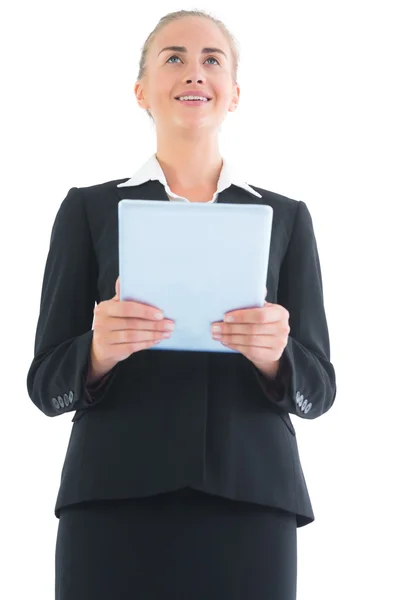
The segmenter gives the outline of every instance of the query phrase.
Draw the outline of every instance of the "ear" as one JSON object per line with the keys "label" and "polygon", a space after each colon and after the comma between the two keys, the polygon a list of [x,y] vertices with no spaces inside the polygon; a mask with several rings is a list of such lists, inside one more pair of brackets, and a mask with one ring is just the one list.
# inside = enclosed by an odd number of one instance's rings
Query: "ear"
{"label": "ear", "polygon": [[150,107],[149,106],[145,98],[143,83],[141,81],[137,81],[135,84],[134,88],[134,92],[138,103],[140,107],[144,109],[148,109]]}
{"label": "ear", "polygon": [[240,93],[240,86],[235,84],[232,98],[231,103],[228,110],[229,112],[233,112],[236,110],[239,103]]}

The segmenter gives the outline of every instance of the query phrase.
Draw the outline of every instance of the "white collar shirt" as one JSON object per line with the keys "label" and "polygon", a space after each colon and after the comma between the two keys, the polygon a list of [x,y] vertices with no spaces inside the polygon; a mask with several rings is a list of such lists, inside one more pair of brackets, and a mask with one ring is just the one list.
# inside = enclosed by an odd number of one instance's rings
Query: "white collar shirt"
{"label": "white collar shirt", "polygon": [[[150,180],[157,180],[163,184],[170,200],[180,202],[190,202],[187,198],[175,194],[170,188],[160,164],[157,159],[155,152],[128,181],[118,184],[119,188],[125,187],[138,186]],[[216,190],[211,200],[206,203],[213,203],[217,200],[219,193],[228,188],[233,184],[242,188],[259,198],[263,198],[260,194],[250,186],[238,175],[238,171],[233,164],[222,157],[223,162]]]}

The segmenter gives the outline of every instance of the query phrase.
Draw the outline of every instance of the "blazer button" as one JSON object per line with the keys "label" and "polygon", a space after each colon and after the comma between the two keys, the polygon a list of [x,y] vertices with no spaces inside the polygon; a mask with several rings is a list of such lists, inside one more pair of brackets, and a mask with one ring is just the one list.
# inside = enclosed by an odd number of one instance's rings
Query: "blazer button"
{"label": "blazer button", "polygon": [[70,403],[69,399],[69,395],[65,393],[64,396],[64,403],[66,407],[68,407]]}
{"label": "blazer button", "polygon": [[296,394],[296,401],[299,407],[301,408],[303,403],[304,397],[305,396],[301,395],[299,391]]}
{"label": "blazer button", "polygon": [[69,394],[69,400],[70,404],[72,404],[74,400],[74,396],[73,391],[70,391]]}
{"label": "blazer button", "polygon": [[304,399],[303,404],[302,402],[301,410],[304,411],[306,407],[308,402],[307,403],[307,399]]}
{"label": "blazer button", "polygon": [[53,397],[52,400],[53,405],[58,411],[60,408],[60,406],[58,401],[56,397]]}
{"label": "blazer button", "polygon": [[307,414],[310,410],[312,406],[312,403],[311,402],[309,403],[308,404],[304,410],[305,414]]}
{"label": "blazer button", "polygon": [[62,397],[63,396],[58,396],[58,401],[61,407],[62,407],[66,406],[64,405],[64,401]]}

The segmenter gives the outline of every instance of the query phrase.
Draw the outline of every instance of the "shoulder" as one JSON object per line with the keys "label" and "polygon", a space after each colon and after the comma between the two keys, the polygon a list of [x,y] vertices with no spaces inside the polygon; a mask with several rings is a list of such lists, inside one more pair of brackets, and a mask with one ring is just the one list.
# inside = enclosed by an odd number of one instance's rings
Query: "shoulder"
{"label": "shoulder", "polygon": [[286,214],[291,214],[295,218],[301,218],[305,216],[309,216],[310,212],[307,203],[301,199],[297,199],[262,188],[249,184],[251,188],[258,192],[262,197],[261,202],[269,204],[276,210],[286,212]]}
{"label": "shoulder", "polygon": [[273,218],[274,226],[279,232],[279,236],[283,238],[288,242],[293,235],[303,231],[305,235],[314,235],[313,230],[313,220],[310,211],[306,202],[300,199],[295,199],[288,196],[249,184],[249,185],[263,197],[259,199],[254,197],[255,203],[260,203],[270,205],[273,209]]}
{"label": "shoulder", "polygon": [[119,179],[111,180],[90,185],[86,186],[80,186],[75,188],[85,197],[89,197],[114,191],[117,186],[121,183],[128,181],[129,177]]}
{"label": "shoulder", "polygon": [[301,200],[295,199],[273,191],[269,190],[253,185],[249,183],[250,187],[261,195],[264,202],[266,202],[272,206],[295,211],[297,210],[299,202],[303,202]]}
{"label": "shoulder", "polygon": [[294,224],[299,218],[301,219],[310,215],[307,205],[303,200],[294,198],[269,190],[249,184],[251,188],[260,194],[262,198],[259,199],[254,196],[254,203],[260,203],[269,205],[273,208],[274,214],[274,219],[285,222],[289,230],[293,229]]}
{"label": "shoulder", "polygon": [[117,179],[84,186],[72,186],[69,190],[61,204],[61,210],[75,211],[90,210],[92,207],[97,208],[109,206],[119,199],[116,193],[118,184],[127,181],[129,177]]}

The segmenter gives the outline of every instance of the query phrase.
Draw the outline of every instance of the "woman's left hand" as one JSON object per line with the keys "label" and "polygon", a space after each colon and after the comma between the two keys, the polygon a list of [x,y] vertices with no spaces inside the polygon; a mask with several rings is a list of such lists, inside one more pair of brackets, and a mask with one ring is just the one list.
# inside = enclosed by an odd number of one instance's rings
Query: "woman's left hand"
{"label": "woman's left hand", "polygon": [[[290,328],[288,323],[290,315],[286,308],[277,304],[265,302],[264,307],[258,308],[243,309],[227,312],[224,316],[224,322],[213,322],[211,329],[213,338],[230,348],[239,352],[249,359],[253,364],[267,375],[274,378],[278,370],[280,358],[287,344]],[[221,331],[216,333],[221,337],[214,337],[214,326],[220,327]]]}

